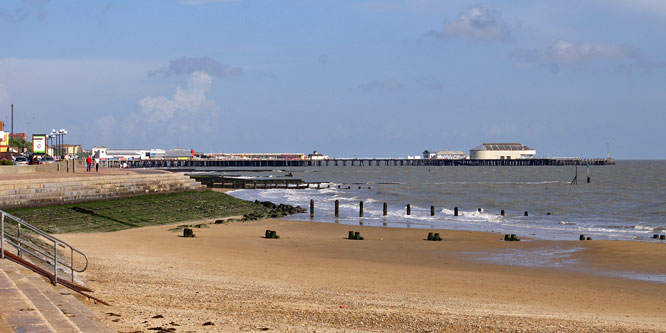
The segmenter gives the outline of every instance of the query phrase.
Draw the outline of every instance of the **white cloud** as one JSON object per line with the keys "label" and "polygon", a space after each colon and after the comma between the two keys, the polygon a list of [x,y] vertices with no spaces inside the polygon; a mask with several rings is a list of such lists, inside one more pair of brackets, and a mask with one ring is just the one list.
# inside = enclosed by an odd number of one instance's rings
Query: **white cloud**
{"label": "white cloud", "polygon": [[482,7],[472,7],[461,13],[457,19],[451,22],[445,22],[442,31],[432,30],[427,32],[426,35],[442,38],[448,38],[452,37],[467,38],[490,41],[499,41],[506,42],[510,41],[510,34],[508,29],[502,20],[498,11]]}
{"label": "white cloud", "polygon": [[570,64],[611,60],[617,60],[637,56],[638,52],[630,46],[607,43],[582,43],[578,44],[568,41],[561,40],[556,42],[553,46],[547,48],[532,50],[517,50],[512,52],[513,56],[528,62],[533,62],[547,64],[563,65]]}
{"label": "white cloud", "polygon": [[169,66],[154,70],[149,73],[149,76],[164,75],[164,76],[177,75],[189,75],[195,72],[204,72],[214,77],[237,76],[242,76],[245,71],[241,68],[223,64],[212,58],[208,57],[196,58],[182,57],[177,59],[170,61]]}
{"label": "white cloud", "polygon": [[215,102],[206,98],[206,94],[212,82],[212,77],[204,72],[193,72],[188,80],[187,88],[178,86],[174,94],[170,99],[164,96],[154,97],[147,96],[138,101],[142,115],[150,122],[168,121],[179,113],[182,113],[190,115],[194,114],[203,109],[215,106]]}

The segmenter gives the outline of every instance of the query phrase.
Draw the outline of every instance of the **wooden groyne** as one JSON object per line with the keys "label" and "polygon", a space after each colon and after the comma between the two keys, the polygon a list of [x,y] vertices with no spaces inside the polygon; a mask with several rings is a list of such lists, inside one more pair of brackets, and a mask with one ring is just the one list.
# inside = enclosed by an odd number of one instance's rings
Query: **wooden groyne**
{"label": "wooden groyne", "polygon": [[210,188],[223,188],[246,189],[268,189],[275,188],[298,189],[302,189],[309,188],[311,185],[300,179],[285,178],[267,179],[254,179],[231,177],[204,175],[190,175],[191,178]]}
{"label": "wooden groyne", "polygon": [[334,167],[357,166],[380,166],[391,167],[414,166],[541,166],[562,166],[591,165],[598,166],[615,164],[615,159],[558,158],[511,159],[493,160],[484,160],[462,159],[458,160],[436,159],[411,159],[389,158],[334,158],[336,159],[318,160],[278,159],[190,159],[186,160],[172,159],[138,160],[127,161],[129,168],[153,168],[212,167],[240,167],[244,168],[261,167]]}

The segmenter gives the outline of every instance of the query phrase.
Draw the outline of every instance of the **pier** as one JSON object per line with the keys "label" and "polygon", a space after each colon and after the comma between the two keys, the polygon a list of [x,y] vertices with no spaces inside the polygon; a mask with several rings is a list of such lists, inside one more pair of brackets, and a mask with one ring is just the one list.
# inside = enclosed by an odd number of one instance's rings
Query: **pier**
{"label": "pier", "polygon": [[591,165],[589,166],[615,165],[615,159],[591,158],[541,158],[519,159],[482,160],[474,159],[414,159],[392,158],[337,158],[321,160],[297,159],[214,159],[197,158],[193,159],[163,159],[131,160],[126,162],[130,168],[158,168],[203,167],[240,167],[244,168],[261,167],[363,167],[377,166],[382,167],[412,167],[467,166],[564,166]]}

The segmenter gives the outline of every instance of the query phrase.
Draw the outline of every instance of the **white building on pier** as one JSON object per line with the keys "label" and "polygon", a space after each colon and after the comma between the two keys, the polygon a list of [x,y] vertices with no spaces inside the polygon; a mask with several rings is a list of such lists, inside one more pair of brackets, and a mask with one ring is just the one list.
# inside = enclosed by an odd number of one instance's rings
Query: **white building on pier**
{"label": "white building on pier", "polygon": [[467,154],[462,151],[444,150],[425,150],[423,153],[423,159],[466,159],[468,158]]}

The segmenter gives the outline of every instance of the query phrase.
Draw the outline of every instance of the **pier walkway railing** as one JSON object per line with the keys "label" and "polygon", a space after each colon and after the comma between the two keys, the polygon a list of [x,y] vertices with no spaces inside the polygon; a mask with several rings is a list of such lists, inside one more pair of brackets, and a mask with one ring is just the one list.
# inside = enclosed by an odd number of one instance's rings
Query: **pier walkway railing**
{"label": "pier walkway railing", "polygon": [[466,159],[412,159],[390,158],[340,158],[320,160],[280,159],[215,159],[198,158],[194,159],[155,159],[126,161],[130,168],[155,168],[232,167],[334,167],[357,166],[386,166],[391,167],[414,166],[541,166],[612,165],[616,164],[614,159],[592,158],[541,158],[519,159],[482,160]]}
{"label": "pier walkway railing", "polygon": [[[20,218],[0,210],[0,259],[8,259],[50,279],[53,284],[59,284],[90,298],[106,303],[84,293],[93,291],[76,283],[74,273],[80,273],[87,269],[89,261],[86,254],[61,240],[24,221]],[[64,256],[59,254],[62,248],[69,256],[69,260]],[[26,254],[38,264],[25,259]],[[79,264],[75,266],[76,257]]]}

